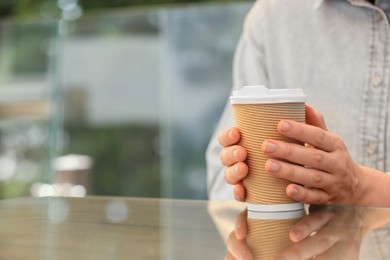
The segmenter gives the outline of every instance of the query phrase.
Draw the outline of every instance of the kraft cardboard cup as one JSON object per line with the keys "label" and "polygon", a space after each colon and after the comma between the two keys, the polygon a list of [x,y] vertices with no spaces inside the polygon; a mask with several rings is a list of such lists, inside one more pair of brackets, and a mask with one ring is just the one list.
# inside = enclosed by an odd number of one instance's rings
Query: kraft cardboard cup
{"label": "kraft cardboard cup", "polygon": [[281,140],[286,142],[297,143],[296,141],[285,137],[281,135],[277,132],[277,125],[283,118],[305,123],[305,101],[306,97],[301,89],[268,89],[263,86],[246,86],[241,89],[232,93],[230,99],[236,126],[240,131],[241,135],[240,144],[247,150],[247,157],[246,162],[249,169],[248,175],[244,180],[244,185],[246,189],[246,200],[248,204],[248,210],[253,211],[280,211],[297,210],[303,208],[303,204],[293,200],[286,195],[286,188],[289,183],[288,181],[274,177],[269,174],[265,173],[265,164],[269,157],[265,156],[261,149],[263,141],[267,139]]}
{"label": "kraft cardboard cup", "polygon": [[246,242],[252,253],[255,259],[267,260],[272,259],[279,253],[293,245],[293,243],[289,237],[289,232],[293,226],[303,218],[305,214],[304,209],[300,210],[281,212],[254,212],[248,211],[247,225],[248,231]]}

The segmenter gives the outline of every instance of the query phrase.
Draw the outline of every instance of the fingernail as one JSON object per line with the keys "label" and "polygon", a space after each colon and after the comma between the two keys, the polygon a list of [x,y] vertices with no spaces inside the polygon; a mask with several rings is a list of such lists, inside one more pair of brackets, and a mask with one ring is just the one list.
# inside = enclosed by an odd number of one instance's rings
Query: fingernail
{"label": "fingernail", "polygon": [[239,172],[239,166],[240,165],[236,164],[234,166],[234,171],[237,175]]}
{"label": "fingernail", "polygon": [[229,130],[228,133],[228,137],[231,139],[235,138],[233,137],[233,133],[232,130]]}
{"label": "fingernail", "polygon": [[238,158],[238,150],[237,149],[233,151],[233,157]]}
{"label": "fingernail", "polygon": [[293,196],[297,194],[298,194],[298,189],[295,187],[292,188],[288,190],[288,194],[289,196]]}
{"label": "fingernail", "polygon": [[298,230],[292,230],[291,234],[292,238],[293,241],[296,242],[300,241],[301,237],[301,232]]}
{"label": "fingernail", "polygon": [[244,197],[240,196],[241,195],[234,194],[235,199],[238,201],[244,201]]}
{"label": "fingernail", "polygon": [[274,153],[276,150],[276,145],[273,143],[269,141],[265,141],[264,143],[263,141],[263,147],[262,147],[264,152],[269,153]]}
{"label": "fingernail", "polygon": [[266,164],[266,166],[268,170],[268,171],[273,172],[278,172],[280,169],[280,164],[274,161],[270,160],[268,160]]}
{"label": "fingernail", "polygon": [[281,121],[280,124],[280,130],[283,132],[287,132],[291,130],[292,128],[291,124],[289,124],[289,123],[285,121]]}

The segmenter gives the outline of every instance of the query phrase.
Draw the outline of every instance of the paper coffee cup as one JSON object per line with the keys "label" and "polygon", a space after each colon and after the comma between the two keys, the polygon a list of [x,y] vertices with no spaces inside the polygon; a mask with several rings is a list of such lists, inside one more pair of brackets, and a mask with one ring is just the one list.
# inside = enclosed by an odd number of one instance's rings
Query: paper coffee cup
{"label": "paper coffee cup", "polygon": [[248,234],[246,240],[246,242],[254,257],[254,259],[259,259],[263,260],[272,259],[278,254],[293,245],[293,243],[289,237],[289,231],[298,221],[304,217],[305,213],[303,209],[301,210],[282,212],[252,212],[248,211],[247,225],[248,229]]}
{"label": "paper coffee cup", "polygon": [[290,181],[277,178],[265,173],[265,163],[271,157],[265,156],[261,149],[262,143],[267,139],[281,140],[286,142],[297,143],[296,141],[285,137],[281,135],[277,132],[277,126],[280,120],[287,119],[305,123],[305,101],[306,97],[301,89],[268,89],[263,86],[246,86],[241,89],[232,93],[230,99],[236,126],[240,131],[241,135],[240,144],[247,150],[247,157],[246,162],[249,169],[248,175],[244,180],[244,185],[246,189],[246,200],[248,204],[248,210],[253,211],[281,211],[302,209],[304,205],[293,200],[286,195],[286,188]]}

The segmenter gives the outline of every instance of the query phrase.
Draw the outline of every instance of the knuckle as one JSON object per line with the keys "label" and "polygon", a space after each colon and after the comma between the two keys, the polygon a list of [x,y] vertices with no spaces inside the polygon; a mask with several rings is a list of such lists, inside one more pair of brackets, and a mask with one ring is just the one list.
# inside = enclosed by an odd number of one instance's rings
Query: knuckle
{"label": "knuckle", "polygon": [[310,188],[306,193],[306,195],[304,201],[306,203],[316,205],[328,205],[330,200],[330,199],[329,195],[325,193],[322,189],[316,188]]}
{"label": "knuckle", "polygon": [[305,203],[307,203],[311,204],[313,202],[310,199],[309,195],[308,197],[308,192],[305,190],[301,192],[300,192],[299,196],[300,194],[299,200]]}
{"label": "knuckle", "polygon": [[325,144],[327,137],[327,135],[328,133],[324,131],[320,131],[320,133],[316,136],[315,145],[316,146],[323,146],[321,145]]}
{"label": "knuckle", "polygon": [[240,153],[242,153],[237,147],[233,146],[229,146],[222,149],[220,153],[220,160],[224,166],[230,166],[235,163],[239,161],[240,161]]}
{"label": "knuckle", "polygon": [[224,173],[224,179],[227,183],[231,183],[228,181],[230,180],[229,175],[229,173],[228,168],[225,168]]}
{"label": "knuckle", "polygon": [[290,145],[287,145],[283,153],[284,157],[287,158],[291,158],[294,154],[294,152]]}
{"label": "knuckle", "polygon": [[222,149],[220,153],[220,160],[222,163],[222,164],[226,166],[225,160],[226,154],[226,149]]}
{"label": "knuckle", "polygon": [[334,139],[334,144],[336,148],[336,149],[341,150],[346,150],[346,146],[342,139],[340,137],[335,135],[333,139]]}
{"label": "knuckle", "polygon": [[333,164],[333,168],[339,172],[340,172],[340,169],[344,169],[345,163],[343,157],[336,153],[334,153],[331,159],[332,159]]}
{"label": "knuckle", "polygon": [[229,138],[228,133],[232,130],[228,128],[225,129],[223,129],[220,134],[219,133],[218,140],[219,144],[225,147],[226,146],[228,146],[229,140]]}
{"label": "knuckle", "polygon": [[320,236],[322,237],[318,238],[318,246],[320,250],[324,250],[328,249],[331,242],[329,237],[325,236]]}
{"label": "knuckle", "polygon": [[231,184],[235,184],[236,182],[236,181],[232,172],[233,168],[232,170],[233,167],[226,167],[224,171],[224,178],[227,183]]}
{"label": "knuckle", "polygon": [[225,131],[223,131],[220,135],[219,133],[218,140],[219,144],[223,146],[225,146],[225,142],[226,144],[225,139]]}
{"label": "knuckle", "polygon": [[324,157],[323,153],[319,151],[315,151],[314,153],[313,151],[312,157],[310,161],[308,166],[312,166],[321,165],[324,161]]}
{"label": "knuckle", "polygon": [[289,168],[286,173],[286,178],[289,180],[293,180],[295,179],[297,174],[296,175],[296,171],[295,167],[289,167]]}
{"label": "knuckle", "polygon": [[247,173],[247,166],[243,164],[239,163],[238,163],[231,166],[225,168],[224,173],[224,178],[227,183],[232,184],[236,184],[246,177]]}
{"label": "knuckle", "polygon": [[311,179],[312,185],[313,186],[317,187],[318,186],[322,183],[323,179],[321,175],[322,174],[314,173],[312,176],[312,181]]}

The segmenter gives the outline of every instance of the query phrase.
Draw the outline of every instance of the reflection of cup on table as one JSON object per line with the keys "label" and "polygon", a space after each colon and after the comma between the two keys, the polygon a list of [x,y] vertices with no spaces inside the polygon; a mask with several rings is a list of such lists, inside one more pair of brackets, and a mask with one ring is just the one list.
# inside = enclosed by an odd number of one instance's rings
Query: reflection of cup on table
{"label": "reflection of cup on table", "polygon": [[259,259],[263,260],[272,259],[279,253],[293,245],[293,243],[289,237],[289,231],[305,214],[303,209],[301,210],[282,212],[254,212],[248,211],[247,225],[248,229],[248,235],[246,241],[255,259]]}
{"label": "reflection of cup on table", "polygon": [[262,144],[266,139],[282,140],[288,142],[296,142],[277,133],[277,125],[281,119],[288,119],[300,122],[305,122],[305,96],[301,89],[268,89],[262,86],[245,86],[240,90],[234,91],[230,99],[236,124],[241,133],[241,138],[240,143],[247,151],[247,157],[246,162],[250,171],[244,181],[248,206],[248,210],[257,211],[281,211],[303,209],[303,203],[298,203],[287,196],[285,190],[289,182],[272,176],[265,172],[265,164],[269,157],[265,156],[261,150]]}

